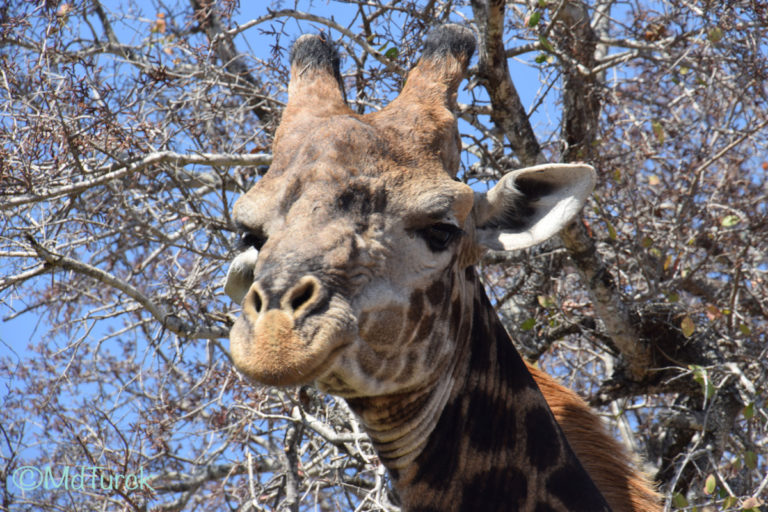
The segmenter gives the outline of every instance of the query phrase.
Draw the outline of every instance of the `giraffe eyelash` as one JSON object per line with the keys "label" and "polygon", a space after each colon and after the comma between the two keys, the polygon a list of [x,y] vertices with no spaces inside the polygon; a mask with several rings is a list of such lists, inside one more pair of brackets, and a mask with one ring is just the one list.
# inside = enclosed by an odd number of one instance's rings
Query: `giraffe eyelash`
{"label": "giraffe eyelash", "polygon": [[420,230],[419,233],[433,252],[441,252],[445,250],[457,239],[463,234],[463,230],[455,225],[446,223],[437,223]]}
{"label": "giraffe eyelash", "polygon": [[244,250],[252,247],[256,249],[256,250],[260,250],[267,241],[267,237],[255,233],[250,231],[241,231],[238,236],[237,247],[238,250]]}

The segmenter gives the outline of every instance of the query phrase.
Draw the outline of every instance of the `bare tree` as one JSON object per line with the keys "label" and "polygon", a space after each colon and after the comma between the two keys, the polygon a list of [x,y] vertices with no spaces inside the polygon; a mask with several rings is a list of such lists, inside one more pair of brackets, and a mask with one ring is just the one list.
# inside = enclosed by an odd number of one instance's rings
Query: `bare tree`
{"label": "bare tree", "polygon": [[[459,103],[465,151],[462,180],[482,188],[512,169],[542,161],[587,161],[598,169],[601,182],[584,215],[554,242],[520,253],[489,253],[482,268],[490,294],[522,353],[576,389],[603,413],[619,438],[641,455],[672,510],[757,510],[768,498],[768,413],[765,390],[768,386],[768,190],[764,182],[768,165],[768,6],[762,1],[531,1],[474,0],[281,2],[243,14],[237,1],[196,0],[184,3],[31,2],[11,0],[0,7],[0,302],[6,326],[39,321],[32,339],[19,339],[1,327],[0,510],[396,510],[386,473],[346,404],[312,389],[271,389],[247,383],[232,369],[226,339],[237,306],[224,297],[221,282],[236,247],[230,207],[269,167],[271,140],[285,99],[287,47],[300,32],[326,31],[340,47],[350,106],[361,113],[382,107],[400,87],[429,27],[449,21],[469,24],[478,34],[479,54]],[[537,84],[526,105],[518,87],[524,82]]]}

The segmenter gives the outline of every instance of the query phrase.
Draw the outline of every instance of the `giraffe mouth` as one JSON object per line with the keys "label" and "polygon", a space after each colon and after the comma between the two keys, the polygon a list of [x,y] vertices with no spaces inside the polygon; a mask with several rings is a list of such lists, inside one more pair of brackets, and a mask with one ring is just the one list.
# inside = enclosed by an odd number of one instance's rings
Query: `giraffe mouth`
{"label": "giraffe mouth", "polygon": [[308,384],[327,371],[334,363],[340,354],[354,341],[354,337],[347,335],[343,332],[323,326],[308,339],[302,336],[294,324],[294,317],[281,310],[271,310],[262,315],[253,323],[243,316],[239,317],[233,326],[230,335],[230,347],[233,361],[238,370],[254,381],[271,386],[284,386]]}

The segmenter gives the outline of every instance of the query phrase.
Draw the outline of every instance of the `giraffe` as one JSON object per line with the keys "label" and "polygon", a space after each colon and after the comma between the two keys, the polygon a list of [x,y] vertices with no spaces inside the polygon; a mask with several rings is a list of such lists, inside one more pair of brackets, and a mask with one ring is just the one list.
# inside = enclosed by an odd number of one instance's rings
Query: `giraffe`
{"label": "giraffe", "polygon": [[476,45],[470,29],[446,24],[428,34],[420,60],[410,72],[398,97],[380,111],[358,116],[346,104],[336,48],[322,35],[302,35],[292,46],[288,101],[273,142],[273,162],[267,174],[236,202],[233,214],[244,248],[230,266],[224,290],[243,308],[230,333],[231,356],[238,371],[258,383],[279,386],[313,383],[320,389],[344,398],[362,422],[392,480],[405,511],[659,511],[655,493],[642,475],[632,469],[623,450],[579,397],[521,359],[478,280],[475,266],[486,249],[521,249],[550,238],[578,213],[595,183],[595,170],[584,164],[543,165],[509,172],[488,193],[478,193],[455,178],[459,166],[460,142],[454,114],[456,94]]}

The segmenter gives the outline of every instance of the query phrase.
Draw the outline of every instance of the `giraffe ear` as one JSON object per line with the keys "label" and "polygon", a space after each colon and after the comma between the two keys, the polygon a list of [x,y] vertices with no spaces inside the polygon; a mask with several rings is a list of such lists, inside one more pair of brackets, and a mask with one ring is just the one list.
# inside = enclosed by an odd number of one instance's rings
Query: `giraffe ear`
{"label": "giraffe ear", "polygon": [[512,250],[525,248],[544,241],[555,235],[578,214],[595,185],[596,173],[591,166],[584,164],[546,164],[517,170],[507,174],[486,194],[477,194],[473,212],[477,223],[477,240],[480,245],[493,250]]}

